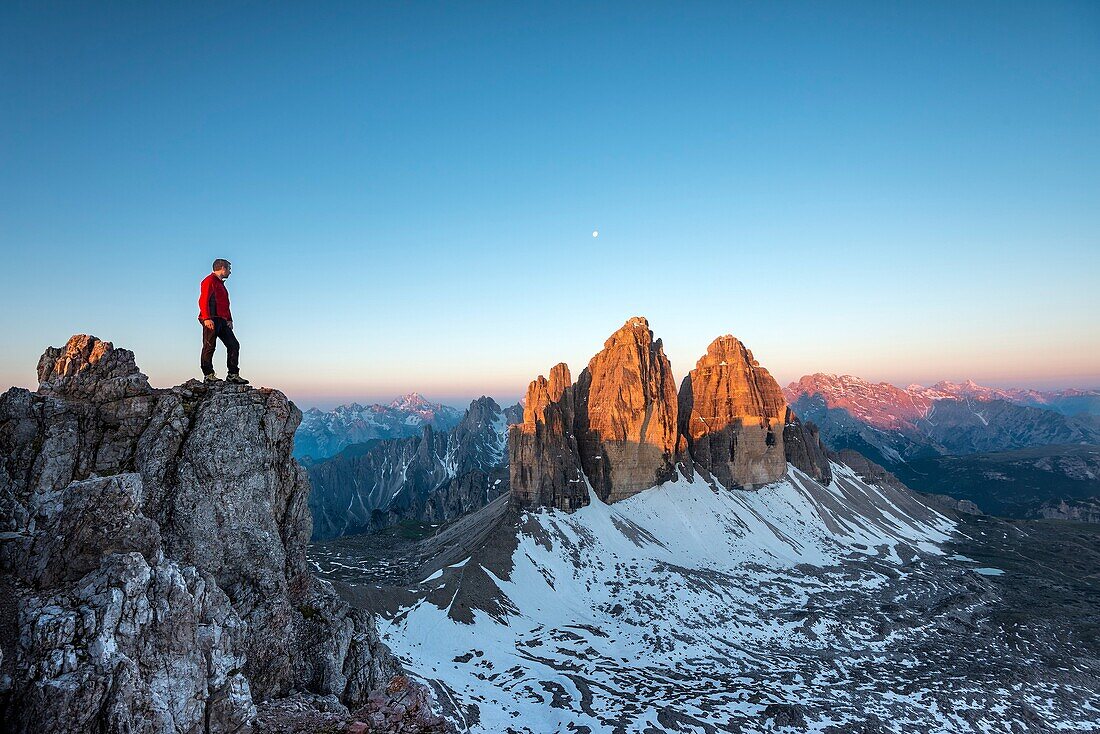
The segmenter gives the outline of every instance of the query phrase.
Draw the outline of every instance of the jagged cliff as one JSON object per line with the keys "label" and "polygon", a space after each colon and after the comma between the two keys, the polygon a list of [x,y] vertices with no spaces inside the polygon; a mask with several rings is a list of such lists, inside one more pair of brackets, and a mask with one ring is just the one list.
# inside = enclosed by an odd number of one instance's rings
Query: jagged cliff
{"label": "jagged cliff", "polygon": [[525,399],[522,423],[510,426],[508,444],[511,497],[520,506],[544,506],[567,510],[578,508],[588,503],[588,491],[574,434],[574,392],[567,364],[560,363],[551,368],[549,381],[541,375],[530,383]]}
{"label": "jagged cliff", "polygon": [[397,669],[367,613],[351,608],[308,572],[304,551],[310,532],[307,477],[290,455],[300,412],[277,390],[189,382],[171,389],[153,389],[128,351],[83,334],[45,352],[38,366],[39,391],[13,388],[0,397],[0,638],[2,645],[0,716],[7,730],[21,732],[225,732],[246,730],[259,704],[295,692],[331,694],[353,707],[390,680]]}
{"label": "jagged cliff", "polygon": [[680,429],[686,439],[695,465],[708,471],[725,486],[749,488],[777,480],[787,472],[783,438],[786,402],[778,385],[765,368],[761,367],[741,342],[731,335],[716,338],[682,382],[679,394]]}
{"label": "jagged cliff", "polygon": [[511,497],[520,506],[549,506],[572,511],[588,503],[588,485],[603,501],[618,501],[673,478],[680,441],[677,430],[677,406],[672,372],[660,340],[654,340],[646,319],[635,316],[610,336],[573,385],[567,364],[561,363],[552,368],[549,381],[541,375],[528,385],[523,424],[512,426],[509,435]]}
{"label": "jagged cliff", "polygon": [[506,467],[507,425],[519,420],[519,405],[503,409],[491,398],[484,396],[473,401],[459,423],[448,431],[439,431],[425,424],[419,437],[374,441],[348,448],[333,458],[307,465],[313,489],[309,502],[314,518],[314,539],[319,540],[383,528],[407,520],[441,523],[480,508],[508,490],[508,471]]}
{"label": "jagged cliff", "polygon": [[594,356],[579,377],[575,389],[575,413],[574,428],[583,468],[594,490],[605,501],[621,500],[672,478],[678,442],[675,382],[660,339],[655,340],[645,317],[633,317],[607,339],[602,350]]}
{"label": "jagged cliff", "polygon": [[546,506],[572,510],[588,504],[588,485],[602,501],[615,502],[674,478],[678,467],[686,474],[702,469],[727,488],[752,488],[783,478],[789,462],[820,483],[829,483],[832,470],[814,425],[802,423],[786,403],[781,388],[737,338],[727,335],[714,340],[675,393],[670,364],[644,317],[633,317],[612,335],[572,386],[567,365],[555,365],[548,380],[540,375],[528,388],[523,424],[511,426],[509,437],[511,498],[520,507]]}

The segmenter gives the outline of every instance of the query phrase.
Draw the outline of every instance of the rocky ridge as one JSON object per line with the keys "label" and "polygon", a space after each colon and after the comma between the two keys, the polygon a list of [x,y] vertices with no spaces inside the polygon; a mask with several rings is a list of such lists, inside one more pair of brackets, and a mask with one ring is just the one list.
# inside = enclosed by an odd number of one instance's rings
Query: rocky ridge
{"label": "rocky ridge", "polygon": [[915,383],[907,387],[907,391],[920,393],[932,399],[949,398],[953,399],[986,401],[991,400],[1003,400],[1016,404],[1053,410],[1066,416],[1100,415],[1100,390],[1069,389],[1044,391],[1018,388],[998,388],[980,385],[972,380],[967,380],[961,383],[946,381],[940,381],[927,388]]}
{"label": "rocky ridge", "polygon": [[62,348],[48,348],[38,365],[39,391],[13,388],[0,397],[0,622],[0,716],[8,730],[22,732],[245,732],[259,710],[294,692],[330,697],[340,707],[367,705],[370,693],[385,687],[399,669],[379,640],[372,616],[345,603],[308,571],[304,550],[310,534],[309,482],[290,452],[301,412],[278,390],[191,382],[169,389],[152,389],[130,352],[90,336],[77,335]]}
{"label": "rocky ridge", "polygon": [[[970,384],[940,383],[930,388],[914,385],[904,389],[885,383],[872,383],[857,377],[817,374],[804,377],[785,388],[785,396],[797,414],[818,424],[824,442],[834,449],[851,448],[888,467],[897,467],[914,459],[1010,450],[1053,444],[1100,444],[1100,423],[1093,415],[1071,417],[1055,410],[1036,406],[1035,397]],[[1068,398],[1088,398],[1080,390]]]}
{"label": "rocky ridge", "polygon": [[684,435],[696,466],[707,470],[725,486],[750,488],[777,480],[787,472],[783,437],[787,408],[783,394],[769,372],[758,363],[740,341],[730,335],[716,338],[682,382],[679,394],[680,432]]}
{"label": "rocky ridge", "polygon": [[522,422],[509,427],[508,444],[511,498],[520,506],[545,506],[571,511],[588,503],[588,490],[574,433],[574,392],[567,364],[559,363],[550,370],[550,379],[540,376],[530,383],[525,399]]}

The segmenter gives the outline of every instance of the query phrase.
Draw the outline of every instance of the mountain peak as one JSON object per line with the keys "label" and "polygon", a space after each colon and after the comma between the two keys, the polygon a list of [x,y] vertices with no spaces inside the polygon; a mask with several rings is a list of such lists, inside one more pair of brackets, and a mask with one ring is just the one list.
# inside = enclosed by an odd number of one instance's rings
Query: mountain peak
{"label": "mountain peak", "polygon": [[104,397],[123,398],[150,390],[148,379],[137,367],[133,353],[125,349],[116,349],[111,342],[101,340],[94,336],[83,334],[71,336],[63,348],[48,347],[39,360],[37,370],[41,392],[87,398]]}
{"label": "mountain peak", "polygon": [[636,316],[629,319],[618,329],[609,336],[603,345],[606,350],[619,346],[635,344],[648,346],[652,341],[652,335],[647,318],[640,316]]}
{"label": "mountain peak", "polygon": [[431,403],[424,396],[417,392],[412,392],[394,399],[388,406],[396,409],[408,411],[416,411],[441,407],[440,404]]}
{"label": "mountain peak", "polygon": [[694,461],[728,487],[753,487],[777,480],[785,474],[787,461],[783,439],[787,408],[781,389],[769,372],[758,364],[748,349],[731,334],[715,338],[682,383],[679,393],[679,430],[686,440]]}
{"label": "mountain peak", "polygon": [[603,350],[594,355],[576,382],[575,435],[585,473],[598,496],[607,501],[623,499],[673,477],[678,442],[676,389],[671,369],[660,339],[654,339],[646,318],[638,316],[631,318],[605,341]]}

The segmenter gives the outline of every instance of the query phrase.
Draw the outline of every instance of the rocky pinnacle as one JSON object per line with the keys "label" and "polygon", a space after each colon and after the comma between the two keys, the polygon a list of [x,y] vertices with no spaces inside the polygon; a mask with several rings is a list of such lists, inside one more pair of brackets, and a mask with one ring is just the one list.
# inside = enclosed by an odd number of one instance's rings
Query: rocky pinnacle
{"label": "rocky pinnacle", "polygon": [[789,462],[825,485],[832,479],[827,456],[813,424],[803,424],[788,406],[779,385],[737,338],[727,335],[714,340],[676,393],[671,368],[660,339],[655,339],[645,318],[633,317],[609,337],[572,386],[564,363],[553,367],[549,381],[540,375],[528,388],[523,423],[511,427],[509,456],[512,500],[521,507],[546,506],[569,510],[588,504],[588,486],[604,502],[618,501],[674,478],[677,470],[690,475],[696,467],[728,488],[754,488],[784,477]]}

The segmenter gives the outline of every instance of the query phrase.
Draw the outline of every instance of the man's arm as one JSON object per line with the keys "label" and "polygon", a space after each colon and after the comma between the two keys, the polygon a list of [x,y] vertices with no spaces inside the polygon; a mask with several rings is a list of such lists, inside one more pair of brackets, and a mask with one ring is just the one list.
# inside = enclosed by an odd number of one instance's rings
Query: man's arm
{"label": "man's arm", "polygon": [[212,295],[210,278],[207,278],[202,281],[200,288],[200,296],[198,301],[199,309],[199,320],[208,328],[213,328],[214,326],[209,306]]}

